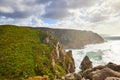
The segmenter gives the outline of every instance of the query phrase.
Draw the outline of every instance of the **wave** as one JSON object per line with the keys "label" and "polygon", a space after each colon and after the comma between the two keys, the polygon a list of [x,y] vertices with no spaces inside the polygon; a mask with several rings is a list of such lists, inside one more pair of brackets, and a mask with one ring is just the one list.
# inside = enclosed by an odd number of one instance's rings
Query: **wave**
{"label": "wave", "polygon": [[[120,64],[120,40],[115,41],[117,40],[113,41],[109,41],[104,43],[99,44],[95,44],[87,45],[83,48],[85,49],[70,49],[72,50],[74,61],[75,59],[76,72],[80,71],[80,67],[79,69],[81,63],[83,59],[86,55],[89,57],[93,64],[93,67],[100,65],[105,65],[110,62],[112,62],[116,64]],[[69,50],[68,48],[67,50]]]}

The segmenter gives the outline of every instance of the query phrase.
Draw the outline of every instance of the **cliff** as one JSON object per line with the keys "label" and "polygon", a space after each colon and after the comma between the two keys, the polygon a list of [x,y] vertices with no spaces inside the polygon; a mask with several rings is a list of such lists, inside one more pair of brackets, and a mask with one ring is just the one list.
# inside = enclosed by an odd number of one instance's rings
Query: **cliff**
{"label": "cliff", "polygon": [[89,31],[76,30],[64,29],[58,29],[44,28],[37,28],[35,29],[40,29],[45,31],[53,35],[58,38],[58,39],[63,46],[63,47],[67,49],[71,49],[76,48],[74,49],[79,49],[84,47],[84,45],[91,44],[100,43],[104,42],[104,40],[101,36],[96,33]]}
{"label": "cliff", "polygon": [[[67,54],[65,51],[61,46],[58,41],[57,38],[53,37],[52,35],[41,30],[37,30],[30,28],[23,27],[10,25],[1,25],[0,28],[0,80],[23,80],[28,78],[31,79],[31,77],[37,76],[42,76],[46,75],[52,80],[55,78],[59,78],[62,76],[63,76],[68,73],[74,72],[75,66],[74,61],[72,57],[72,53],[70,50]],[[41,78],[43,77],[39,77]]]}

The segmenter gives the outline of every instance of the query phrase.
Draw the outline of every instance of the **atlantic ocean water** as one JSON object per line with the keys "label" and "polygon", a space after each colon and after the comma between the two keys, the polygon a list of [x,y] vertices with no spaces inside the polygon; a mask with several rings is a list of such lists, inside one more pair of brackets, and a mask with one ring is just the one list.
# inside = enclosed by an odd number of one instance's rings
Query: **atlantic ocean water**
{"label": "atlantic ocean water", "polygon": [[75,62],[76,70],[75,70],[76,72],[80,71],[80,67],[81,67],[80,65],[84,57],[87,55],[92,62],[93,66],[94,67],[100,65],[105,65],[110,62],[112,62],[119,65],[120,63],[120,40],[107,40],[106,42],[98,44],[91,44],[87,45],[82,49],[68,49],[65,51],[72,50],[73,57]]}

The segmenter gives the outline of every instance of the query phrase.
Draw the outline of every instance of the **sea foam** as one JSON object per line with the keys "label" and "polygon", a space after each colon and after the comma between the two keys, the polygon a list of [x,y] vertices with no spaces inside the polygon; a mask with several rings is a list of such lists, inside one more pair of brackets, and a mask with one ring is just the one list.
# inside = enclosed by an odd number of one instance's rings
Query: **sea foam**
{"label": "sea foam", "polygon": [[[85,49],[71,49],[73,54],[73,56],[75,63],[76,68],[76,72],[80,71],[80,67],[81,67],[80,65],[84,57],[87,55],[90,59],[92,61],[93,67],[100,65],[105,65],[110,62],[112,62],[116,64],[120,64],[120,40],[116,40],[114,41],[110,41],[103,43],[99,44],[95,44],[87,45],[83,48]],[[70,49],[65,50],[67,51]]]}

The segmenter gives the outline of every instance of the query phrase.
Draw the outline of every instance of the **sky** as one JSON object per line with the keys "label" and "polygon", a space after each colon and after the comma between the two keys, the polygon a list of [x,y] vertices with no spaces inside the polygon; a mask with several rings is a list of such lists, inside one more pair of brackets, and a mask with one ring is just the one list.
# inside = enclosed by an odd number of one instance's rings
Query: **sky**
{"label": "sky", "polygon": [[96,32],[100,34],[120,34],[120,0],[0,0],[0,24],[10,24],[26,26],[39,27],[49,27],[54,28],[71,29],[84,30],[88,30]]}

